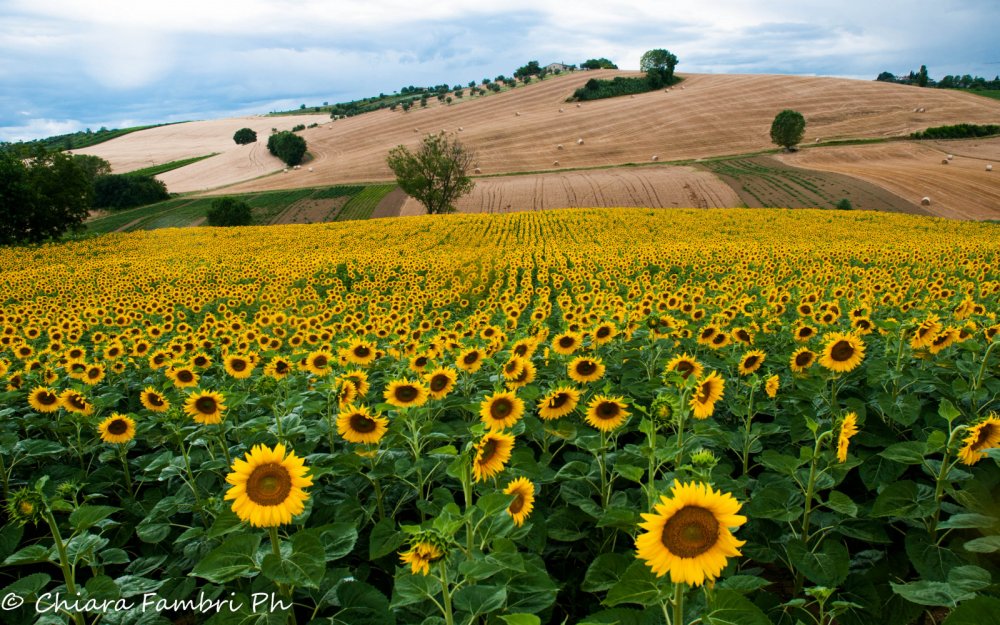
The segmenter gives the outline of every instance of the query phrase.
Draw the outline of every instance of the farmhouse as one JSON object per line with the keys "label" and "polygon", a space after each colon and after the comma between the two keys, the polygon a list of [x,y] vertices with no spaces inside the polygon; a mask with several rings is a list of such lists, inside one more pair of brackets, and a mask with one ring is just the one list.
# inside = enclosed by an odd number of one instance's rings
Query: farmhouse
{"label": "farmhouse", "polygon": [[573,70],[576,66],[567,65],[563,63],[550,63],[543,68],[547,73],[564,72]]}

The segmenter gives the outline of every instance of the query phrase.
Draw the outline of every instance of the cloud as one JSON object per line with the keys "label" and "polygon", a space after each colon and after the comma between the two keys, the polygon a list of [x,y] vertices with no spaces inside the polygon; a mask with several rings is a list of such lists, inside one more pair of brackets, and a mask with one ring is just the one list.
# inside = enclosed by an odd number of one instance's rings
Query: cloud
{"label": "cloud", "polygon": [[[0,139],[25,138],[55,128],[114,126],[125,119],[145,123],[268,111],[277,107],[353,99],[413,85],[467,82],[510,72],[529,60],[576,62],[606,56],[624,69],[635,69],[644,50],[666,47],[680,57],[680,72],[798,73],[872,78],[883,70],[906,72],[926,62],[933,77],[951,73],[996,74],[997,46],[987,15],[995,13],[995,0],[954,0],[945,6],[929,0],[894,1],[842,0],[836,3],[784,0],[676,0],[668,4],[652,0],[579,0],[571,5],[553,0],[480,0],[473,5],[443,0],[242,0],[238,3],[191,0],[151,3],[128,0],[8,0],[0,6]],[[17,111],[31,111],[32,123]]]}

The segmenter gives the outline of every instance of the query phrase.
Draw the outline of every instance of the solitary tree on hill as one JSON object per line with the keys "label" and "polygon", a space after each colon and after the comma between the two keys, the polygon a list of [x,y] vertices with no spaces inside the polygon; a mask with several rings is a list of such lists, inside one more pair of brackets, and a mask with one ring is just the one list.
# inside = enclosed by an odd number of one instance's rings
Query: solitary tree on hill
{"label": "solitary tree on hill", "polygon": [[429,215],[454,212],[453,202],[473,189],[475,183],[466,175],[474,160],[474,155],[455,138],[450,138],[444,133],[427,135],[415,153],[401,144],[390,151],[387,158],[387,164],[396,175],[397,183],[407,194],[424,204]]}
{"label": "solitary tree on hill", "polygon": [[665,49],[653,49],[644,53],[640,60],[640,69],[648,74],[646,75],[654,85],[654,88],[664,85],[668,85],[673,82],[674,74],[674,70],[678,62],[677,57]]}
{"label": "solitary tree on hill", "polygon": [[804,135],[804,131],[806,123],[802,114],[796,111],[786,109],[777,114],[772,124],[770,132],[772,142],[790,151],[801,142]]}
{"label": "solitary tree on hill", "polygon": [[257,140],[257,135],[255,131],[249,128],[242,128],[237,130],[233,137],[235,144],[243,145],[256,142]]}

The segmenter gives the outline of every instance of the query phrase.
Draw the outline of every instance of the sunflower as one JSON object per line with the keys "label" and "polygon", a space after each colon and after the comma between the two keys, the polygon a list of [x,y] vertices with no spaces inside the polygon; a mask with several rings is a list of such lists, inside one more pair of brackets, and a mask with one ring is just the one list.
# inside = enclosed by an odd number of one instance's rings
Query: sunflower
{"label": "sunflower", "polygon": [[281,356],[274,356],[264,368],[264,374],[274,379],[279,380],[286,378],[292,373],[292,362]]}
{"label": "sunflower", "polygon": [[231,355],[224,358],[224,366],[227,373],[232,377],[238,379],[245,379],[251,377],[254,367],[254,363],[250,357],[241,355]]}
{"label": "sunflower", "polygon": [[945,329],[932,340],[929,346],[929,352],[932,354],[936,354],[958,341],[960,334],[958,329],[953,327],[949,327]]}
{"label": "sunflower", "polygon": [[221,393],[209,391],[197,391],[189,395],[184,406],[185,413],[192,417],[195,422],[202,424],[216,424],[221,423],[223,414],[226,409],[224,404],[225,398]]}
{"label": "sunflower", "polygon": [[519,377],[523,370],[526,360],[516,356],[513,356],[502,368],[502,375],[507,380],[513,380]]}
{"label": "sunflower", "polygon": [[576,351],[582,344],[582,340],[580,334],[575,332],[565,332],[554,337],[552,344],[552,350],[561,355],[570,355]]}
{"label": "sunflower", "polygon": [[329,374],[332,370],[332,365],[335,360],[334,355],[325,350],[320,350],[309,353],[305,360],[305,369],[311,373],[318,376],[324,376]]}
{"label": "sunflower", "polygon": [[128,416],[117,413],[116,412],[102,421],[98,426],[98,430],[103,441],[107,443],[116,444],[122,444],[127,443],[133,439],[136,432],[135,421]]}
{"label": "sunflower", "polygon": [[715,403],[723,397],[724,391],[724,380],[717,372],[713,372],[706,377],[699,380],[690,401],[690,407],[692,408],[694,417],[700,419],[705,419],[713,413]]}
{"label": "sunflower", "polygon": [[495,392],[480,403],[480,415],[481,419],[491,431],[498,431],[511,427],[524,416],[524,402],[512,392],[500,393]]}
{"label": "sunflower", "polygon": [[368,392],[369,388],[368,377],[366,373],[360,370],[354,370],[341,374],[337,379],[347,380],[353,383],[359,396],[364,397]]}
{"label": "sunflower", "polygon": [[379,414],[372,415],[367,407],[363,406],[349,406],[340,412],[337,418],[337,428],[340,435],[346,440],[353,443],[372,444],[377,444],[387,432],[388,426],[388,420]]}
{"label": "sunflower", "polygon": [[779,389],[780,383],[780,379],[778,375],[772,375],[766,380],[765,387],[765,391],[769,398],[773,399],[776,395]]}
{"label": "sunflower", "polygon": [[816,335],[816,329],[808,325],[804,325],[797,328],[794,335],[796,341],[803,342],[807,341],[812,338]]}
{"label": "sunflower", "polygon": [[741,505],[731,494],[713,490],[709,485],[702,483],[681,483],[675,480],[670,497],[661,496],[660,503],[655,506],[655,514],[642,513],[644,521],[639,526],[646,531],[636,538],[637,555],[659,578],[669,572],[673,583],[687,583],[695,587],[717,578],[727,564],[727,558],[742,555],[739,549],[745,542],[736,539],[729,528],[737,528],[747,522],[746,516],[738,515]]}
{"label": "sunflower", "polygon": [[88,401],[86,397],[78,392],[71,389],[66,389],[60,396],[60,400],[62,407],[69,411],[87,416],[92,414],[94,410],[93,405]]}
{"label": "sunflower", "polygon": [[524,361],[524,366],[519,376],[512,380],[507,381],[507,387],[513,390],[520,388],[529,384],[535,379],[536,371],[534,364],[529,361]]}
{"label": "sunflower", "polygon": [[362,366],[366,366],[372,363],[377,357],[377,352],[375,344],[357,339],[353,339],[347,350],[347,360],[351,363]]}
{"label": "sunflower", "polygon": [[335,387],[339,406],[344,407],[353,404],[358,398],[358,391],[353,381],[346,379],[338,379]]}
{"label": "sunflower", "polygon": [[291,522],[292,517],[301,513],[308,496],[302,489],[313,484],[302,459],[296,456],[294,451],[286,453],[285,445],[279,443],[272,449],[264,445],[259,444],[246,454],[246,460],[236,459],[226,480],[232,487],[225,494],[225,500],[233,500],[232,510],[243,521],[255,527],[274,527]]}
{"label": "sunflower", "polygon": [[854,335],[841,333],[832,333],[828,339],[823,354],[819,360],[820,364],[831,371],[840,372],[849,372],[858,366],[864,358],[864,342]]}
{"label": "sunflower", "polygon": [[617,327],[609,322],[599,324],[594,330],[592,334],[594,344],[599,345],[603,345],[613,340],[618,333]]}
{"label": "sunflower", "polygon": [[511,495],[515,495],[514,500],[508,505],[507,512],[512,518],[515,526],[521,527],[525,520],[533,510],[535,489],[534,484],[523,476],[510,482],[504,490],[504,494]]}
{"label": "sunflower", "polygon": [[429,395],[427,388],[420,382],[404,380],[390,381],[384,392],[384,397],[387,403],[402,408],[416,407],[422,405],[427,402]]}
{"label": "sunflower", "polygon": [[413,575],[420,573],[425,576],[429,574],[430,568],[430,564],[439,560],[443,557],[444,553],[438,546],[428,541],[419,541],[411,546],[409,550],[400,554],[400,559],[403,564],[409,564]]}
{"label": "sunflower", "polygon": [[166,375],[173,381],[175,386],[179,388],[185,388],[197,386],[200,377],[195,373],[191,367],[185,366],[173,367],[167,370]]}
{"label": "sunflower", "polygon": [[579,403],[580,395],[579,391],[569,386],[563,386],[555,389],[538,401],[539,417],[544,420],[554,420],[567,415],[574,411]]}
{"label": "sunflower", "polygon": [[477,482],[482,481],[499,473],[504,469],[504,465],[510,459],[515,440],[514,436],[496,431],[488,431],[475,445],[475,454],[472,468],[474,477]]}
{"label": "sunflower", "polygon": [[140,394],[140,401],[145,408],[153,412],[166,412],[170,407],[169,401],[160,393],[151,386],[147,386]]}
{"label": "sunflower", "polygon": [[28,403],[36,412],[45,413],[57,411],[61,407],[60,397],[51,389],[47,387],[37,387],[30,392],[28,396]]}
{"label": "sunflower", "polygon": [[460,369],[472,373],[476,372],[481,366],[484,360],[484,352],[478,348],[471,348],[460,353],[455,364]]}
{"label": "sunflower", "polygon": [[568,364],[567,368],[569,377],[575,381],[581,383],[586,383],[598,380],[604,375],[605,367],[599,358],[595,358],[577,357]]}
{"label": "sunflower", "polygon": [[444,398],[453,390],[457,379],[457,372],[452,368],[441,367],[429,373],[424,376],[429,392],[430,397],[435,400]]}
{"label": "sunflower", "polygon": [[100,364],[93,364],[91,365],[87,365],[81,378],[82,381],[86,384],[92,386],[97,384],[104,379],[106,374],[104,366]]}
{"label": "sunflower", "polygon": [[964,440],[965,446],[959,451],[959,456],[962,462],[967,465],[974,465],[985,456],[983,450],[1000,446],[1000,416],[992,412],[986,419],[968,429],[968,435]]}
{"label": "sunflower", "polygon": [[666,372],[678,372],[686,379],[691,376],[698,378],[703,374],[703,366],[693,357],[685,353],[674,357],[668,362],[665,369]]}
{"label": "sunflower", "polygon": [[756,371],[762,364],[766,358],[765,352],[758,350],[752,350],[744,355],[739,365],[738,369],[740,376],[746,376]]}
{"label": "sunflower", "polygon": [[857,424],[857,417],[856,413],[852,412],[845,415],[842,422],[838,438],[837,453],[838,461],[842,463],[846,462],[849,443],[850,438],[854,436],[858,431]]}
{"label": "sunflower", "polygon": [[585,419],[588,424],[601,431],[608,432],[621,426],[629,415],[622,397],[609,397],[601,395],[597,395],[590,401]]}
{"label": "sunflower", "polygon": [[802,347],[792,354],[789,363],[793,372],[798,373],[803,373],[807,369],[814,364],[816,357],[815,353],[804,347]]}
{"label": "sunflower", "polygon": [[931,345],[936,336],[941,332],[942,326],[937,315],[929,315],[916,329],[914,335],[910,343],[912,349],[919,349]]}

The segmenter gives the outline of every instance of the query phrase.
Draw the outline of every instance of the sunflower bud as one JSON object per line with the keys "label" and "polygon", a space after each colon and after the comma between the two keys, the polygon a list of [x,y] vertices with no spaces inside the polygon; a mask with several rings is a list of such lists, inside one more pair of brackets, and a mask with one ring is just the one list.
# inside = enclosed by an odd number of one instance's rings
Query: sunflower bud
{"label": "sunflower bud", "polygon": [[691,458],[691,461],[694,466],[700,468],[711,469],[715,467],[718,461],[712,451],[701,448],[694,452]]}
{"label": "sunflower bud", "polygon": [[10,519],[20,525],[24,525],[29,522],[35,524],[42,519],[42,512],[44,504],[40,493],[26,488],[23,488],[15,492],[11,493],[6,506],[8,515]]}
{"label": "sunflower bud", "polygon": [[669,420],[673,414],[673,410],[666,395],[660,395],[652,402],[651,411],[655,418],[665,421]]}

